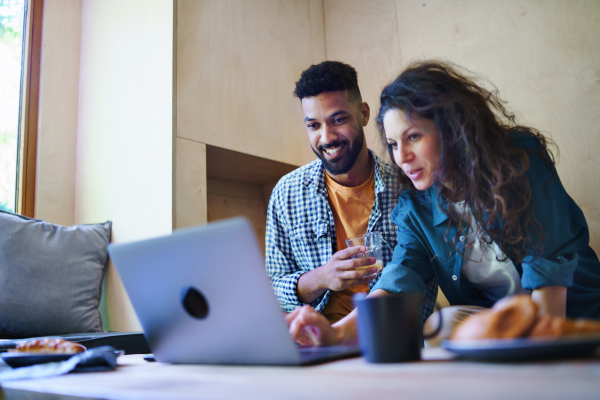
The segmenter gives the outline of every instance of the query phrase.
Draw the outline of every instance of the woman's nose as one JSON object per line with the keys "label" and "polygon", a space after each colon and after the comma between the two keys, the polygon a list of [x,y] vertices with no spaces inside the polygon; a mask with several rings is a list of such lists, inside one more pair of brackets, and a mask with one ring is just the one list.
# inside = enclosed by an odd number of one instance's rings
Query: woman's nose
{"label": "woman's nose", "polygon": [[403,146],[399,144],[398,147],[398,151],[399,165],[404,164],[402,163],[410,162],[414,156],[413,154],[408,147],[409,146]]}

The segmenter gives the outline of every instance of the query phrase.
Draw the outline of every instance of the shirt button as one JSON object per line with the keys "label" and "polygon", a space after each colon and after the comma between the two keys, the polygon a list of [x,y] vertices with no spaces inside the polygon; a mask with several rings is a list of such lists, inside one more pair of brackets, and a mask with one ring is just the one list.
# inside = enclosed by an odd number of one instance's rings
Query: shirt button
{"label": "shirt button", "polygon": [[465,236],[460,236],[459,241],[461,242],[465,241]]}
{"label": "shirt button", "polygon": [[455,282],[457,279],[458,279],[456,275],[453,275],[452,278]]}

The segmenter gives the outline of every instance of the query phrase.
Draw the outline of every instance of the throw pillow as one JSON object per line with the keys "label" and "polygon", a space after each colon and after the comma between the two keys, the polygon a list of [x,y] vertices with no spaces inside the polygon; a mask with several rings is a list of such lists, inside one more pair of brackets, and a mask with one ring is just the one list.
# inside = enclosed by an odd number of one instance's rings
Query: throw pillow
{"label": "throw pillow", "polygon": [[108,260],[107,246],[110,241],[111,221],[100,224],[65,226],[57,225],[0,210],[0,336],[13,337],[30,337],[102,331],[102,320],[98,309],[101,296],[101,288]]}

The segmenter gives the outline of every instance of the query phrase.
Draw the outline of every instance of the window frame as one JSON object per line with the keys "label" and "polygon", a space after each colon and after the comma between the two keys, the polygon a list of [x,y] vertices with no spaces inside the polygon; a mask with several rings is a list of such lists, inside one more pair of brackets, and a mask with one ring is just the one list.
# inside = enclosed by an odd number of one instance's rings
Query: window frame
{"label": "window frame", "polygon": [[35,214],[35,200],[37,153],[40,84],[43,17],[44,0],[28,0],[26,8],[26,19],[24,35],[24,43],[21,91],[21,105],[20,122],[18,134],[17,179],[17,195],[15,211],[20,214],[33,218]]}

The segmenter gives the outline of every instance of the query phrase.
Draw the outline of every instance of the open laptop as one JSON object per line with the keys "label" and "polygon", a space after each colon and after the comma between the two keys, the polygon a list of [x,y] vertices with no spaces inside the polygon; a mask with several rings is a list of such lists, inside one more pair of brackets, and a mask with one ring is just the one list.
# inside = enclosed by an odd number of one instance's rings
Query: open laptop
{"label": "open laptop", "polygon": [[108,245],[108,252],[121,278],[142,326],[147,339],[157,361],[173,363],[239,364],[301,365],[327,361],[360,354],[356,346],[342,346],[305,348],[297,346],[291,338],[281,310],[266,272],[263,256],[250,223],[242,217],[206,224],[208,225],[175,231],[172,235],[130,243]]}

